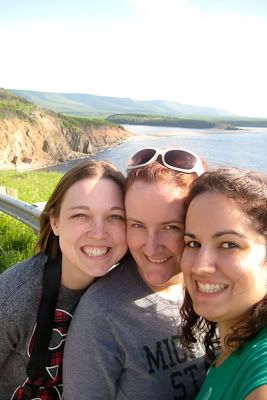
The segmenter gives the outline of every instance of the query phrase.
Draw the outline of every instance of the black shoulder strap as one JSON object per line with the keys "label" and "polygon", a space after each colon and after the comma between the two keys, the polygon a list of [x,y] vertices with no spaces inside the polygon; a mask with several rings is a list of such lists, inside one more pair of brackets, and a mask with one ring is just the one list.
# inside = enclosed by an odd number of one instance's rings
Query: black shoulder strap
{"label": "black shoulder strap", "polygon": [[46,364],[48,351],[53,325],[54,316],[61,280],[61,254],[54,260],[48,259],[44,267],[42,294],[41,300],[39,306],[35,336],[32,350],[27,368],[27,372],[28,376],[31,380],[35,380],[43,374]]}

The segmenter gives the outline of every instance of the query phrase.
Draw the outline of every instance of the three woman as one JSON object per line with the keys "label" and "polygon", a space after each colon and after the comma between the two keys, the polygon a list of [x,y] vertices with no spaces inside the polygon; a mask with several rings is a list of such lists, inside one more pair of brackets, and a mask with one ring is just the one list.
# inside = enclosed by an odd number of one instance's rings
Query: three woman
{"label": "three woman", "polygon": [[113,265],[117,263],[127,252],[125,214],[123,197],[125,178],[111,163],[103,162],[85,161],[65,174],[50,197],[41,215],[40,222],[40,234],[37,245],[40,252],[31,258],[8,269],[0,275],[0,400],[44,399],[42,400],[62,399],[62,362],[63,350],[69,324],[76,306],[85,290],[98,277],[105,275]]}
{"label": "three woman", "polygon": [[204,357],[195,358],[204,354],[201,348],[192,354],[180,347],[181,332],[177,331],[180,325],[179,309],[183,301],[183,282],[180,267],[180,259],[184,245],[183,240],[185,211],[184,202],[190,185],[204,170],[202,163],[198,156],[188,150],[170,149],[163,151],[155,149],[143,149],[135,154],[129,162],[126,183],[125,201],[127,225],[127,240],[131,254],[121,264],[95,283],[84,295],[76,311],[70,328],[64,354],[64,398],[68,400],[125,399],[152,400],[173,399],[194,399],[206,374]]}
{"label": "three woman", "polygon": [[[199,400],[265,400],[267,396],[267,231],[267,177],[252,172],[235,169],[221,169],[203,174],[193,185],[187,201],[187,212],[185,230],[185,248],[181,262],[181,266],[187,288],[182,313],[184,319],[183,332],[183,343],[192,349],[197,338],[203,337],[207,355],[213,363],[197,398]],[[218,353],[218,343],[221,347]]]}

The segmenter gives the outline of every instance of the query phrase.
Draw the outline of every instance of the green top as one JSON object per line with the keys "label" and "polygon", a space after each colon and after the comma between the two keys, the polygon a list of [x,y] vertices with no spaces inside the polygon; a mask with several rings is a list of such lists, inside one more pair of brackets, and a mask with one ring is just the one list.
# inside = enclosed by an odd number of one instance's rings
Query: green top
{"label": "green top", "polygon": [[234,352],[218,367],[211,366],[207,376],[196,399],[197,400],[243,400],[252,391],[258,387],[267,384],[267,327],[264,327],[258,334],[257,336],[248,342],[245,342],[239,349]]}

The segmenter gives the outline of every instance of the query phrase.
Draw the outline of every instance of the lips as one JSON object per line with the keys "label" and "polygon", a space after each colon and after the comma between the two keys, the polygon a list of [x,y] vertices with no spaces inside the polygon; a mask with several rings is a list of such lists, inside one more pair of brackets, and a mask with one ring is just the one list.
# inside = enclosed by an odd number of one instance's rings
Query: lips
{"label": "lips", "polygon": [[84,246],[83,248],[82,246],[82,250],[87,256],[94,257],[99,257],[104,255],[107,254],[110,249],[109,247],[98,247]]}
{"label": "lips", "polygon": [[196,283],[199,291],[203,293],[217,293],[221,292],[227,288],[228,286],[224,284],[211,283],[207,283],[199,282],[197,281]]}

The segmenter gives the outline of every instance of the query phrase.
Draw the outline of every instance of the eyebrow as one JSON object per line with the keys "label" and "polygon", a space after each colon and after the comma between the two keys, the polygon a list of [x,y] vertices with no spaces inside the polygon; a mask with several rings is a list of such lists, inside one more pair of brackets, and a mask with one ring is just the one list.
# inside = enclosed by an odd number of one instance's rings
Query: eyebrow
{"label": "eyebrow", "polygon": [[[83,209],[89,211],[90,211],[90,207],[83,205],[77,205],[79,206],[75,206],[68,208],[68,210]],[[125,209],[123,207],[115,206],[113,208],[112,206],[109,210],[113,211],[114,210],[119,210],[125,212]]]}
{"label": "eyebrow", "polygon": [[[172,220],[170,221],[168,221],[160,223],[160,225],[165,225],[176,224],[180,224],[184,226],[184,221]],[[133,218],[127,218],[127,222],[128,221],[144,224],[144,222],[139,220],[137,220]]]}
{"label": "eyebrow", "polygon": [[[245,236],[238,232],[234,230],[224,230],[226,231],[222,231],[216,232],[213,236],[214,238],[218,238],[224,235],[235,235],[241,238],[244,238]],[[196,238],[196,235],[193,234],[189,232],[185,232],[184,235],[190,237],[194,239]]]}
{"label": "eyebrow", "polygon": [[164,222],[160,225],[168,225],[175,224],[179,224],[184,226],[184,220],[172,220]]}
{"label": "eyebrow", "polygon": [[228,230],[224,231],[220,231],[215,234],[214,237],[221,237],[221,236],[229,234],[230,235],[235,235],[241,238],[242,238],[246,237],[242,234],[234,230]]}

